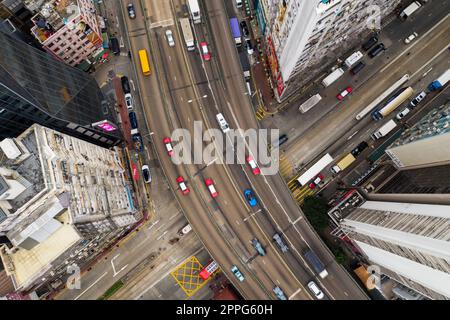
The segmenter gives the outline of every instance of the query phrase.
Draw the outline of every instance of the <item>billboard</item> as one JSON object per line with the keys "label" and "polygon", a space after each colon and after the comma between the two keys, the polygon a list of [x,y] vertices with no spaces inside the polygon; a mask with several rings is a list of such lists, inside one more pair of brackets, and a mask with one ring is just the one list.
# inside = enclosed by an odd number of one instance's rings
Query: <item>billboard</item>
{"label": "billboard", "polygon": [[110,132],[118,130],[117,129],[116,125],[111,122],[108,120],[104,120],[92,124],[92,127],[95,127],[100,129],[106,132]]}

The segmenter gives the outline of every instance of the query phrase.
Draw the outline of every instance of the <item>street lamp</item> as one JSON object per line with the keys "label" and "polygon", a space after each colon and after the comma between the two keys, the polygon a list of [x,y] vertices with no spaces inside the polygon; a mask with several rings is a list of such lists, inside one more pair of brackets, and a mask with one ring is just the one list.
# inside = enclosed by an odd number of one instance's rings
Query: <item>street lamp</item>
{"label": "street lamp", "polygon": [[[188,103],[192,103],[194,101],[200,100],[200,98],[195,98],[197,99],[191,99],[187,100]],[[201,97],[202,98],[206,98],[209,96],[206,94]]]}

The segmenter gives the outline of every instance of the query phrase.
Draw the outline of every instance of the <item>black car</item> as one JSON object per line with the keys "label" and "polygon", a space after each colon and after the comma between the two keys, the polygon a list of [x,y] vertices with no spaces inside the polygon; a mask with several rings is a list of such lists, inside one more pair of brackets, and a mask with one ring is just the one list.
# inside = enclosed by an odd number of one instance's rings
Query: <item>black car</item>
{"label": "black car", "polygon": [[132,138],[135,143],[135,148],[142,152],[144,151],[144,145],[142,137],[139,133],[132,135]]}
{"label": "black car", "polygon": [[242,28],[243,35],[245,39],[250,39],[250,33],[248,28],[247,25],[246,21],[241,21],[240,24],[241,30]]}
{"label": "black car", "polygon": [[364,141],[360,143],[351,151],[351,154],[355,157],[357,157],[362,151],[368,147],[368,143]]}
{"label": "black car", "polygon": [[128,14],[131,20],[132,19],[136,18],[135,12],[134,5],[130,3],[130,4],[127,5]]}
{"label": "black car", "polygon": [[118,39],[114,37],[110,38],[110,46],[111,50],[115,55],[119,55],[120,53],[120,48]]}
{"label": "black car", "polygon": [[132,92],[130,90],[130,88],[129,81],[127,77],[126,76],[122,76],[124,77],[121,77],[121,81],[124,94]]}
{"label": "black car", "polygon": [[383,43],[379,43],[379,44],[372,48],[368,53],[369,57],[372,58],[373,58],[382,53],[386,50],[386,49]]}
{"label": "black car", "polygon": [[137,119],[136,114],[135,112],[129,112],[129,117],[132,130],[133,129],[137,129],[138,127]]}
{"label": "black car", "polygon": [[280,136],[278,140],[273,143],[273,147],[275,147],[275,148],[280,146],[288,140],[288,138],[286,134],[284,134]]}
{"label": "black car", "polygon": [[350,71],[350,72],[352,75],[356,75],[358,73],[366,66],[363,62],[359,62],[358,64],[353,67]]}
{"label": "black car", "polygon": [[365,51],[367,51],[368,50],[378,42],[378,38],[376,36],[372,36],[371,38],[362,45],[362,49]]}

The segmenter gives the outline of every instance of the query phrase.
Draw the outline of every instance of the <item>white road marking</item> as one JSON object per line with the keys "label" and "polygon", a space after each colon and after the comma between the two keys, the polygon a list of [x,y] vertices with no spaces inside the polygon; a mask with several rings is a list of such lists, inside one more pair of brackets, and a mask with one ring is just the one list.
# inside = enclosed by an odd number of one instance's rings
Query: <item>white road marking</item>
{"label": "white road marking", "polygon": [[165,226],[165,223],[163,224],[158,228],[155,230],[158,231]]}
{"label": "white road marking", "polygon": [[244,222],[248,220],[248,219],[252,217],[256,214],[262,211],[260,208],[259,210],[258,210],[254,212],[249,216],[243,219]]}
{"label": "white road marking", "polygon": [[76,297],[75,296],[74,300],[77,300],[91,288],[99,282],[108,272],[106,272],[103,274],[94,282],[86,289]]}
{"label": "white road marking", "polygon": [[281,284],[277,278],[276,281],[280,286]]}
{"label": "white road marking", "polygon": [[421,68],[419,68],[416,72],[411,75],[411,79],[412,78],[417,74],[421,72],[427,65],[437,57],[447,50],[448,46],[449,48],[450,43],[449,43],[445,45],[445,47],[436,54],[425,63],[423,64]]}
{"label": "white road marking", "polygon": [[168,219],[169,221],[173,219],[179,215],[177,214],[176,214],[172,216]]}
{"label": "white road marking", "polygon": [[299,217],[294,221],[292,222],[291,220],[291,224],[295,224],[303,218],[304,217],[299,216],[301,217]]}
{"label": "white road marking", "polygon": [[153,222],[147,229],[149,230],[161,220],[156,220],[158,221]]}
{"label": "white road marking", "polygon": [[161,235],[156,239],[158,240],[162,239],[164,236],[165,235],[169,232],[167,231],[168,230],[164,231],[162,235]]}
{"label": "white road marking", "polygon": [[289,298],[287,299],[292,300],[292,298],[298,294],[298,293],[302,291],[302,289],[300,288],[296,291],[290,296],[289,297]]}
{"label": "white road marking", "polygon": [[239,220],[235,220],[236,224],[239,225],[240,225],[238,221]]}

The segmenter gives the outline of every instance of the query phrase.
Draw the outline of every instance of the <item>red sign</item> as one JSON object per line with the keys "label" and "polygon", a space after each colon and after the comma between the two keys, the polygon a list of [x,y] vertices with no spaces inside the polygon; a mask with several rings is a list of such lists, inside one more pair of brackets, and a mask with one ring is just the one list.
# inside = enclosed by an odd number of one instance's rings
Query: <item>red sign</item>
{"label": "red sign", "polygon": [[277,80],[277,86],[278,96],[281,96],[285,88],[283,79],[281,75],[281,71],[278,75]]}
{"label": "red sign", "polygon": [[139,172],[137,167],[133,162],[132,165],[131,165],[133,177],[136,182],[139,180],[139,175],[140,177]]}

